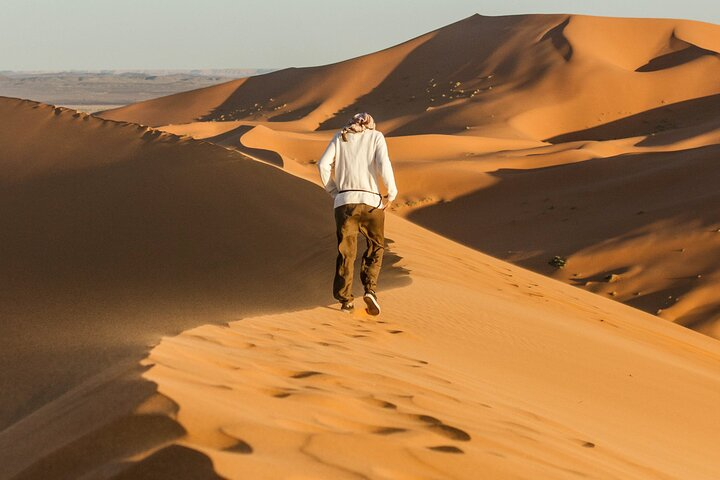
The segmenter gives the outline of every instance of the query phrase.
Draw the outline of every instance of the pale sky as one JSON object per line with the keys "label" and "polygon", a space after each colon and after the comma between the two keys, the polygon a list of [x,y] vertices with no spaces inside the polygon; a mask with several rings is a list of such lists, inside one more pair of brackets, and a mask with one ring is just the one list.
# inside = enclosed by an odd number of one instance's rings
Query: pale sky
{"label": "pale sky", "polygon": [[0,70],[256,68],[321,65],[347,59],[386,48],[476,13],[484,15],[504,15],[530,13],[577,13],[606,16],[684,18],[720,24],[720,0],[607,0],[585,1],[553,0],[333,0],[0,0]]}

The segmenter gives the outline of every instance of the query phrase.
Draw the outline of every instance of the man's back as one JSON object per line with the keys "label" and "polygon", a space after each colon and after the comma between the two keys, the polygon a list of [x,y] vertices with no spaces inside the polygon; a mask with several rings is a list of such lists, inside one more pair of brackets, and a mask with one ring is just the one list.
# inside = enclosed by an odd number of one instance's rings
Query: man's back
{"label": "man's back", "polygon": [[[318,164],[322,180],[327,189],[335,198],[335,207],[349,203],[363,203],[373,206],[379,206],[382,201],[377,177],[379,176],[388,188],[388,197],[394,199],[397,191],[384,137],[382,133],[376,130],[365,129],[364,131],[347,135],[347,142],[339,132],[334,136]],[[333,164],[335,168],[334,180],[330,177]]]}
{"label": "man's back", "polygon": [[[376,131],[373,118],[367,113],[360,113],[355,115],[341,131],[333,137],[318,164],[322,184],[334,199],[334,212],[338,245],[338,253],[333,288],[333,296],[341,302],[341,311],[350,312],[354,309],[352,288],[354,261],[356,256],[357,236],[360,232],[367,239],[367,248],[363,256],[360,276],[365,292],[363,297],[370,315],[379,315],[380,311],[376,290],[377,281],[380,271],[384,249],[384,208],[398,195],[384,137],[380,132]],[[378,185],[378,175],[388,188],[388,203],[384,205]]]}

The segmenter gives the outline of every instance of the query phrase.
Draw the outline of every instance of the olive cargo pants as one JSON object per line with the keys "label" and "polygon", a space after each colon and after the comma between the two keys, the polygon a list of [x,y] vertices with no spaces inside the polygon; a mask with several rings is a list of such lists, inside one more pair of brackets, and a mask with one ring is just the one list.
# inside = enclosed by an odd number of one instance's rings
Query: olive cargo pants
{"label": "olive cargo pants", "polygon": [[383,209],[363,204],[345,204],[334,209],[338,247],[338,254],[333,289],[334,297],[341,302],[348,302],[353,300],[352,285],[354,264],[357,252],[357,242],[358,232],[362,233],[367,240],[368,247],[363,256],[361,268],[361,279],[365,292],[376,289],[377,281],[381,267],[384,250],[384,225],[385,213]]}

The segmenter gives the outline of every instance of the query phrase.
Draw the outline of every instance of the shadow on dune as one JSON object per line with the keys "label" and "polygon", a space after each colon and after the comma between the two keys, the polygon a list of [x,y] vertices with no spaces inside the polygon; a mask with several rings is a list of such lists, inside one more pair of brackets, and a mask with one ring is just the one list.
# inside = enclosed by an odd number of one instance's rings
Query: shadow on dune
{"label": "shadow on dune", "polygon": [[[489,17],[474,15],[431,33],[432,37],[411,51],[374,90],[359,98],[329,119],[320,124],[317,130],[340,128],[354,112],[369,111],[378,119],[409,117],[401,125],[387,132],[388,137],[431,133],[442,134],[454,134],[466,131],[467,122],[475,126],[494,121],[490,116],[478,115],[476,108],[491,99],[483,98],[495,87],[505,84],[519,91],[528,88],[540,79],[557,61],[557,54],[569,59],[572,49],[562,34],[568,20],[566,15],[549,15],[533,18],[521,16]],[[526,43],[520,47],[514,43],[515,36],[527,35],[529,31],[542,38],[529,49]],[[472,61],[468,60],[468,49],[472,49]],[[451,108],[442,108],[460,101]]]}
{"label": "shadow on dune", "polygon": [[[513,57],[494,65],[488,61],[508,41],[507,32],[529,23],[523,16],[489,17],[474,15],[429,34],[431,38],[415,48],[389,73],[375,89],[359,98],[329,119],[320,124],[317,130],[340,128],[353,113],[369,110],[377,119],[399,118],[404,116],[419,117],[386,134],[390,136],[429,133],[427,125],[433,125],[432,133],[450,134],[465,130],[465,124],[460,127],[446,117],[457,116],[457,108],[452,113],[439,111],[427,112],[428,107],[437,108],[461,98],[467,99],[475,88],[484,91],[495,84],[498,77],[512,76],[523,65]],[[536,28],[541,32],[549,18],[529,28]],[[537,75],[526,72],[525,77],[530,82]],[[457,89],[452,92],[455,82],[460,82],[462,93]],[[468,48],[472,48],[472,61],[468,60]],[[479,95],[474,101],[482,100]]]}
{"label": "shadow on dune", "polygon": [[[324,121],[326,111],[318,119],[321,123],[315,130],[335,129],[342,126],[352,114],[361,111],[370,111],[378,119],[418,117],[388,134],[401,135],[420,133],[436,133],[455,133],[465,130],[466,124],[456,118],[459,112],[483,102],[482,95],[498,84],[512,79],[516,88],[522,89],[535,82],[561,57],[568,59],[572,49],[562,33],[569,19],[566,15],[551,15],[532,18],[525,16],[488,17],[474,15],[429,33],[407,53],[403,44],[373,55],[318,67],[290,68],[247,78],[219,105],[206,115],[199,117],[199,121],[255,119],[261,117],[270,122],[298,121],[310,116],[332,98],[332,117]],[[372,78],[373,84],[379,80],[377,87],[357,98],[343,91],[343,79],[360,75],[367,76],[368,68],[381,78]],[[529,34],[543,38],[528,51],[527,44],[520,45],[509,41]],[[459,99],[467,101],[448,111],[436,109]],[[531,57],[532,61],[518,61],[519,57]],[[469,111],[460,116],[477,118]],[[382,66],[384,54],[389,65]],[[467,59],[469,48],[472,52],[472,60]]]}
{"label": "shadow on dune", "polygon": [[317,67],[297,68],[293,67],[265,74],[249,77],[241,84],[220,104],[197,120],[200,121],[249,119],[261,112],[270,113],[269,121],[289,121],[303,118],[317,108],[318,102],[300,105],[294,111],[283,105],[281,98],[294,98],[303,97],[307,91],[308,85],[314,85],[323,79],[323,67]]}
{"label": "shadow on dune", "polygon": [[130,467],[119,475],[112,477],[112,480],[175,480],[179,479],[198,480],[220,480],[224,478],[215,473],[211,460],[205,455],[195,450],[179,445],[172,445],[162,449]]}
{"label": "shadow on dune", "polygon": [[272,150],[248,147],[242,143],[242,136],[249,132],[255,127],[251,125],[243,125],[224,133],[207,139],[206,141],[216,144],[234,148],[242,153],[279,167],[284,167],[284,162],[280,154]]}
{"label": "shadow on dune", "polygon": [[653,58],[646,64],[636,69],[637,72],[653,72],[682,65],[707,55],[720,57],[717,52],[699,47],[677,39],[673,33],[672,39],[676,41],[680,41],[688,46],[682,49]]}
{"label": "shadow on dune", "polygon": [[560,55],[568,62],[573,57],[573,49],[564,32],[570,22],[570,16],[562,22],[545,33],[541,39],[541,41],[550,41]]}
{"label": "shadow on dune", "polygon": [[[331,291],[336,245],[331,200],[321,188],[224,148],[165,135],[143,137],[135,126],[85,117],[28,102],[14,101],[0,109],[0,144],[7,154],[0,166],[0,309],[2,316],[0,343],[0,445],[9,446],[2,452],[12,456],[19,454],[19,439],[34,431],[33,442],[42,443],[53,425],[62,424],[63,414],[54,411],[61,395],[87,387],[88,380],[122,364],[131,369],[163,335],[172,335],[201,324],[226,322],[260,314],[298,310],[333,303]],[[408,284],[411,278],[388,257],[382,277],[384,289]],[[47,461],[62,444],[35,457],[36,462]],[[60,437],[67,443],[82,437],[70,434]],[[129,428],[136,419],[126,419],[122,424]],[[42,428],[32,426],[44,418]],[[108,411],[108,419],[119,415]],[[23,451],[32,457],[31,447]]]}
{"label": "shadow on dune", "polygon": [[142,367],[126,358],[114,366],[105,369],[0,433],[0,478],[19,480],[67,479],[86,478],[94,472],[94,479],[102,471],[105,479],[109,473],[122,471],[132,465],[127,459],[137,456],[143,457],[159,447],[175,441],[185,435],[185,429],[175,421],[179,408],[177,404],[165,396],[158,394],[156,384],[139,377],[148,367]]}
{"label": "shadow on dune", "polygon": [[[650,136],[640,142],[637,146],[657,146],[668,145],[706,132],[718,128],[716,112],[720,109],[720,94],[716,94],[663,106],[646,111],[587,129],[563,134],[544,140],[554,144],[578,141],[599,141],[640,136]],[[669,131],[693,126],[695,128],[684,130],[676,135]]]}
{"label": "shadow on dune", "polygon": [[[715,161],[720,152],[720,144],[683,151],[625,155],[587,160],[579,163],[525,170],[501,169],[491,174],[499,180],[491,186],[448,202],[420,208],[409,215],[409,219],[440,234],[501,259],[511,259],[515,264],[552,276],[554,269],[546,263],[555,255],[568,256],[611,239],[631,239],[634,232],[644,229],[652,232],[652,226],[662,222],[682,228],[688,225],[699,231],[717,228],[717,212],[720,208],[720,196],[716,187],[720,180],[720,172]],[[692,283],[678,283],[675,292],[679,297]]]}
{"label": "shadow on dune", "polygon": [[317,102],[304,106],[298,109],[289,111],[279,114],[273,116],[269,118],[269,122],[280,122],[301,120],[302,119],[313,112],[321,105],[319,102]]}

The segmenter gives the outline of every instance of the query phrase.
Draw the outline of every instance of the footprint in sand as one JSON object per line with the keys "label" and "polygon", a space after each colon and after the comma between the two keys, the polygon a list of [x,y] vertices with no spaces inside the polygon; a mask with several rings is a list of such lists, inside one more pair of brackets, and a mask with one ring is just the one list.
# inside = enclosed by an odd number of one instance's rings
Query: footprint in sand
{"label": "footprint in sand", "polygon": [[289,391],[278,391],[280,392],[273,393],[272,396],[276,398],[286,398],[292,395],[293,392]]}
{"label": "footprint in sand", "polygon": [[363,399],[368,404],[382,408],[387,409],[397,410],[397,405],[391,402],[386,401],[372,397],[368,397]]}
{"label": "footprint in sand", "polygon": [[301,371],[291,375],[291,378],[294,378],[299,379],[306,378],[317,375],[322,375],[322,372],[314,371]]}
{"label": "footprint in sand", "polygon": [[244,441],[238,439],[237,443],[229,447],[224,448],[223,451],[233,453],[245,454],[249,454],[253,453],[253,449],[251,445]]}
{"label": "footprint in sand", "polygon": [[446,453],[464,454],[463,450],[457,447],[448,445],[439,445],[441,446],[436,446],[426,447],[429,449],[435,451]]}
{"label": "footprint in sand", "polygon": [[434,417],[427,415],[415,415],[414,417],[424,423],[425,423],[428,429],[438,434],[450,439],[460,441],[470,441],[471,437],[468,433],[458,428],[446,424]]}
{"label": "footprint in sand", "polygon": [[392,434],[405,432],[408,430],[404,428],[390,427],[380,427],[376,429],[371,433],[373,433],[383,435],[390,435]]}

